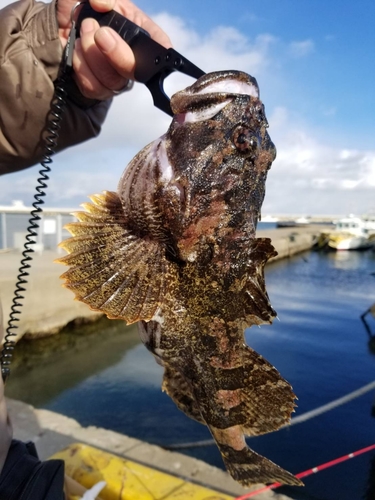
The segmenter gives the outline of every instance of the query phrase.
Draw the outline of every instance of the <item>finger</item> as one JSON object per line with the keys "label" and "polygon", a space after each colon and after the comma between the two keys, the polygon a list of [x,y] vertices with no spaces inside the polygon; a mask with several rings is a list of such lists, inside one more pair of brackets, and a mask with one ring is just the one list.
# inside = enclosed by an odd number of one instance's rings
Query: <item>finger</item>
{"label": "finger", "polygon": [[115,31],[107,27],[103,27],[96,31],[94,38],[97,47],[116,73],[127,79],[134,79],[135,61],[134,55],[131,49]]}
{"label": "finger", "polygon": [[71,28],[71,17],[72,9],[74,9],[77,0],[63,0],[65,1],[56,2],[56,11],[57,21],[59,29],[59,35],[63,48],[65,47]]}
{"label": "finger", "polygon": [[68,28],[70,25],[71,12],[77,2],[74,0],[63,0],[65,1],[57,2],[56,5],[56,10],[57,20],[59,28]]}
{"label": "finger", "polygon": [[113,96],[113,92],[101,84],[92,72],[83,55],[80,38],[76,42],[73,57],[73,67],[75,75],[75,80],[82,94],[83,95],[88,98],[93,99],[105,100]]}
{"label": "finger", "polygon": [[113,9],[117,0],[90,0],[90,4],[93,9],[99,12],[106,12]]}
{"label": "finger", "polygon": [[[111,90],[117,90],[122,88],[126,84],[127,76],[119,73],[109,61],[108,58],[100,49],[96,44],[95,39],[95,34],[98,30],[99,26],[95,20],[89,18],[83,21],[81,27],[81,44],[82,54],[93,75],[103,86]],[[123,45],[131,51],[129,47],[119,37],[122,45]]]}
{"label": "finger", "polygon": [[116,3],[115,9],[136,24],[147,31],[153,39],[165,47],[168,48],[172,47],[171,41],[165,32],[150,18],[141,10],[129,0],[118,0]]}

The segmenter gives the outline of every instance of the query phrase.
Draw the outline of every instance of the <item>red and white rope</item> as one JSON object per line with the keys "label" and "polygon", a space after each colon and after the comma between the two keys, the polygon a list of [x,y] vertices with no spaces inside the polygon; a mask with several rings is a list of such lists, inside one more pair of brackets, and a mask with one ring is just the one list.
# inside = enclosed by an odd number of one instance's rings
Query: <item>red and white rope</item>
{"label": "red and white rope", "polygon": [[[296,473],[296,477],[300,479],[302,478],[318,472],[324,469],[331,467],[347,460],[355,457],[375,449],[375,444],[369,446],[327,462],[297,474]],[[266,491],[282,486],[282,483],[274,483],[272,484],[253,491],[241,496],[235,498],[235,500],[246,500]]]}

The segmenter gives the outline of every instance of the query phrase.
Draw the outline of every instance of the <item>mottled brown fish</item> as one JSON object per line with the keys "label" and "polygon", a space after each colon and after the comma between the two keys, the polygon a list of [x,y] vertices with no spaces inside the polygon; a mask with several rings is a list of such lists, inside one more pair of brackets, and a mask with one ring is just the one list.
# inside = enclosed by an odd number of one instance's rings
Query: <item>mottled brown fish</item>
{"label": "mottled brown fish", "polygon": [[256,238],[255,233],[264,196],[267,173],[275,156],[275,149],[267,132],[267,123],[255,79],[243,72],[223,71],[205,75],[191,86],[173,96],[171,102],[174,118],[167,133],[143,149],[129,164],[120,181],[117,192],[105,192],[91,197],[92,203],[83,204],[85,211],[75,214],[79,221],[67,226],[73,237],[61,244],[70,254],[58,260],[71,268],[63,274],[65,286],[73,291],[78,299],[111,318],[124,319],[128,324],[138,321],[142,341],[164,368],[163,389],[188,416],[208,426],[222,455],[226,467],[233,478],[245,486],[259,482],[278,482],[295,485],[302,484],[296,477],[250,449],[246,444],[244,435],[254,436],[273,431],[289,422],[295,398],[291,387],[271,364],[244,343],[244,328],[271,322],[275,316],[265,289],[263,269],[266,261],[276,253],[269,239]]}

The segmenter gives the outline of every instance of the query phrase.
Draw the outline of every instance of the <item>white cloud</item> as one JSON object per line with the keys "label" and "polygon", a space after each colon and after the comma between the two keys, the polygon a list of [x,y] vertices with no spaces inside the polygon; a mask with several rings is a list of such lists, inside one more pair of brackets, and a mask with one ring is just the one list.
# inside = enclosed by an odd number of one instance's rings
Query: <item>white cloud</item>
{"label": "white cloud", "polygon": [[357,188],[359,185],[363,183],[363,180],[361,179],[344,179],[340,181],[340,187],[343,189],[347,189],[349,190]]}
{"label": "white cloud", "polygon": [[[375,168],[375,150],[364,151],[331,146],[329,138],[321,140],[311,127],[300,116],[298,111],[279,106],[269,112],[270,134],[279,152],[267,180],[267,192],[263,213],[298,213],[302,214],[364,212],[374,206]],[[147,88],[137,84],[132,91],[115,99],[100,137],[69,150],[57,156],[52,170],[47,197],[49,206],[76,206],[87,199],[88,194],[115,189],[123,169],[133,156],[148,143],[165,132],[171,119],[152,106],[151,96]],[[287,47],[272,35],[266,34],[251,40],[238,30],[230,26],[220,26],[202,36],[182,20],[166,13],[153,17],[170,35],[176,49],[206,71],[226,69],[237,69],[245,71],[266,82],[268,95],[276,91],[281,77],[280,72],[275,76],[278,58],[272,55],[283,47],[284,51],[292,50],[295,56],[303,57],[315,49],[312,40],[294,42]],[[12,199],[23,199],[26,203],[30,203],[38,168],[1,177],[2,203],[10,203]],[[191,83],[191,79],[180,74],[175,74],[166,80],[166,90],[169,95]],[[287,89],[287,74],[282,83]]]}
{"label": "white cloud", "polygon": [[310,53],[314,52],[315,48],[314,42],[312,40],[308,39],[307,40],[290,42],[289,47],[289,53],[294,57],[298,58],[303,57],[310,54]]}
{"label": "white cloud", "polygon": [[176,50],[182,53],[188,58],[207,72],[228,69],[236,69],[245,71],[255,75],[261,75],[270,62],[269,52],[272,45],[277,39],[268,33],[257,37],[252,41],[233,26],[219,26],[208,32],[205,36],[200,36],[180,19],[167,13],[154,16],[155,21],[169,34]]}
{"label": "white cloud", "polygon": [[282,213],[334,213],[343,214],[351,212],[362,213],[375,207],[375,199],[373,191],[375,184],[375,150],[363,151],[345,148],[339,149],[319,141],[314,133],[306,124],[296,121],[296,117],[285,108],[276,108],[269,118],[271,136],[277,146],[278,154],[270,172],[267,184],[267,193],[263,212]]}

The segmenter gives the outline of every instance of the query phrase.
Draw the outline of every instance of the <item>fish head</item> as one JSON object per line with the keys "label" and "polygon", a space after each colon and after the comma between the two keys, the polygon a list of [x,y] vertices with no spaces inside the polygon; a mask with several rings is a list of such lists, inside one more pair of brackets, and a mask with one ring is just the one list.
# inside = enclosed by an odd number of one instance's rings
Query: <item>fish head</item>
{"label": "fish head", "polygon": [[206,253],[207,241],[216,242],[225,252],[225,242],[243,240],[245,246],[255,237],[256,227],[265,193],[265,184],[268,171],[277,153],[267,131],[268,126],[256,79],[245,73],[231,70],[206,74],[189,87],[173,95],[171,99],[171,106],[174,116],[167,132],[140,151],[125,169],[118,186],[118,193],[130,227],[137,235],[159,241],[167,245],[171,256],[180,262],[195,261],[199,254]]}
{"label": "fish head", "polygon": [[222,210],[221,224],[225,223],[254,234],[265,192],[265,185],[267,174],[276,155],[276,150],[267,131],[268,125],[263,105],[259,97],[259,90],[256,80],[248,74],[237,71],[222,71],[204,75],[191,86],[171,97],[171,105],[174,117],[165,139],[167,156],[174,175],[173,182],[180,187],[181,197],[185,201],[187,218],[204,216]]}

